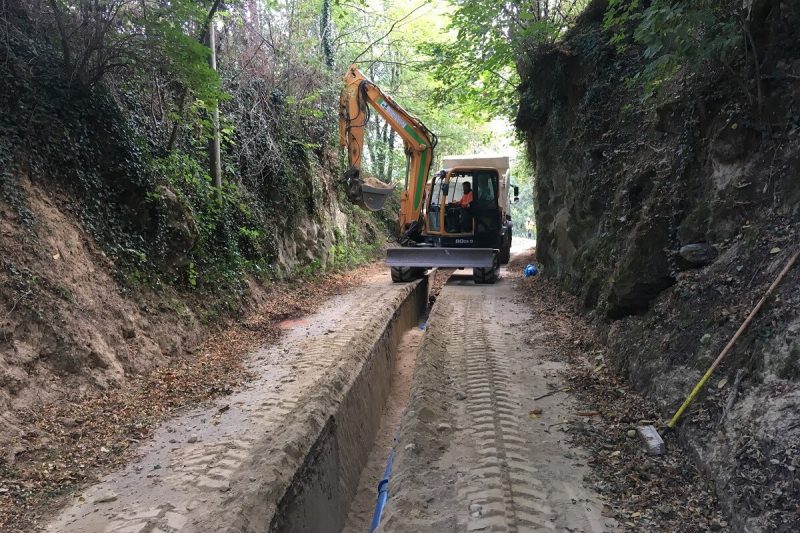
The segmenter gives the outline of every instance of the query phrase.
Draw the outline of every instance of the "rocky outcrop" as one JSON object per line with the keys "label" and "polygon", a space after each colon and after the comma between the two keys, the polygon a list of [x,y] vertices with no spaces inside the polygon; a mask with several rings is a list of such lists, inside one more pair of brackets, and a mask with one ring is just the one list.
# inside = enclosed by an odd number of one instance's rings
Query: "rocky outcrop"
{"label": "rocky outcrop", "polygon": [[[764,102],[771,102],[761,116],[753,115],[739,84],[720,69],[680,74],[663,84],[653,96],[643,100],[641,89],[624,83],[642,68],[641,50],[633,45],[618,53],[601,27],[605,2],[595,1],[564,41],[520,58],[518,66],[523,81],[517,126],[524,134],[534,167],[538,258],[545,274],[556,278],[565,289],[577,294],[607,332],[609,348],[619,370],[660,403],[665,418],[671,415],[735,330],[797,246],[800,227],[800,141],[796,133],[800,105],[798,33],[799,10],[782,3],[780,34],[759,33],[763,50]],[[797,324],[800,319],[800,268],[793,270],[779,289],[777,297],[758,317],[687,418],[682,434],[713,479],[739,530],[795,530],[800,524],[797,444],[800,440],[797,359],[800,348]]]}

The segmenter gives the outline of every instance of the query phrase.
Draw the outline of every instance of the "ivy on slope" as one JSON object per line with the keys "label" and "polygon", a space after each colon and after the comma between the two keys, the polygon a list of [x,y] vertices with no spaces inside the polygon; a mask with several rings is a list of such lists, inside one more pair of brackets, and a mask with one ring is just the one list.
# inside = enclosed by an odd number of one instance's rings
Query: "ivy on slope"
{"label": "ivy on slope", "polygon": [[[142,93],[147,90],[146,75],[119,80],[116,84],[87,85],[64,83],[59,50],[35,31],[19,11],[13,27],[0,47],[0,53],[9,60],[0,63],[0,127],[0,191],[36,236],[36,221],[26,206],[18,180],[26,175],[31,181],[65,191],[63,207],[74,212],[119,270],[121,280],[129,286],[155,287],[165,284],[182,289],[224,295],[224,305],[233,305],[246,287],[244,280],[247,273],[268,277],[274,275],[278,229],[294,223],[299,215],[314,213],[324,198],[312,172],[312,162],[321,154],[320,146],[309,143],[304,124],[289,127],[285,119],[292,111],[281,112],[279,101],[260,102],[273,113],[274,143],[258,145],[242,159],[234,148],[246,139],[229,124],[223,123],[223,162],[228,178],[222,191],[216,190],[207,171],[206,146],[208,121],[204,101],[195,99],[181,128],[185,131],[171,151],[166,150],[162,131],[153,126]],[[236,93],[226,104],[233,122],[244,118],[234,112],[254,103]],[[275,158],[259,167],[253,154]]]}

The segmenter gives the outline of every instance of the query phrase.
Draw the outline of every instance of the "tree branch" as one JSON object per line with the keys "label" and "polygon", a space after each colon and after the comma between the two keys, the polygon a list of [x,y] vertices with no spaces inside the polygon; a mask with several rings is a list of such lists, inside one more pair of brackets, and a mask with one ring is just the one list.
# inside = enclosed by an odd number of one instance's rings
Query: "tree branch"
{"label": "tree branch", "polygon": [[409,18],[410,16],[423,7],[427,5],[427,3],[422,3],[413,9],[408,13],[399,19],[396,20],[392,23],[387,32],[377,39],[372,41],[367,47],[350,62],[351,64],[355,63],[376,44],[384,39],[390,35],[397,25]]}

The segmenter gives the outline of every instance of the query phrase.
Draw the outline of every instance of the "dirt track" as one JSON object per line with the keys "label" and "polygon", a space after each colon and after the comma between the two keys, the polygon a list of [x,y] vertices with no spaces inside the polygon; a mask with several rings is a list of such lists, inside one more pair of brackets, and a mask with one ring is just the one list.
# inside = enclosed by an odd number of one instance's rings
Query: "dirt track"
{"label": "dirt track", "polygon": [[568,437],[557,430],[558,422],[574,412],[574,404],[560,395],[534,402],[534,397],[562,385],[558,375],[564,364],[552,361],[547,352],[525,343],[521,331],[535,328],[535,320],[522,305],[515,303],[512,283],[506,279],[493,286],[474,286],[469,279],[452,279],[438,297],[417,362],[409,408],[404,417],[392,481],[392,491],[382,531],[521,531],[547,530],[604,531],[614,526],[614,521],[601,517],[602,503],[584,486],[582,479],[588,471],[583,453],[568,444]]}
{"label": "dirt track", "polygon": [[126,533],[223,531],[228,532],[367,532],[378,486],[396,427],[400,429],[381,532],[532,531],[593,532],[657,528],[686,531],[726,530],[711,493],[672,438],[666,457],[647,458],[630,430],[650,412],[642,400],[600,366],[594,367],[586,357],[597,355],[588,325],[573,317],[545,279],[521,280],[522,267],[531,259],[529,251],[516,257],[496,285],[476,286],[465,272],[457,272],[438,294],[424,333],[417,327],[428,296],[428,283],[392,284],[384,273],[349,293],[335,298],[314,316],[285,324],[289,330],[279,345],[249,355],[249,373],[257,379],[225,399],[193,409],[163,425],[133,463],[83,493],[47,527],[48,531]]}
{"label": "dirt track", "polygon": [[[385,276],[332,301],[321,312],[296,325],[277,346],[252,354],[249,368],[258,378],[239,392],[213,404],[196,408],[163,425],[141,452],[140,459],[84,492],[47,527],[48,531],[141,533],[155,531],[315,531],[317,522],[326,521],[331,531],[343,528],[349,500],[353,493],[380,420],[380,409],[368,412],[364,406],[381,405],[388,388],[392,351],[402,335],[417,319],[415,314],[403,311],[405,305],[422,306],[428,298],[425,290],[410,300],[408,296],[418,284],[394,285]],[[313,463],[321,458],[322,468]],[[330,497],[319,497],[318,490]]]}

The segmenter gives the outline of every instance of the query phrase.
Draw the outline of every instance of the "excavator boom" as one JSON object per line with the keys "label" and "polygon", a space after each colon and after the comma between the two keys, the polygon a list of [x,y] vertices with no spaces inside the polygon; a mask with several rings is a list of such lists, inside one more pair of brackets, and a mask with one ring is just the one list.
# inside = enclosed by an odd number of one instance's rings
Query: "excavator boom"
{"label": "excavator boom", "polygon": [[347,149],[349,168],[343,177],[351,200],[371,210],[380,210],[388,196],[393,193],[394,188],[378,181],[360,176],[365,133],[370,114],[370,106],[382,117],[403,141],[408,163],[405,184],[400,203],[400,227],[404,229],[419,218],[428,177],[433,160],[433,152],[437,142],[436,136],[418,119],[410,114],[361,73],[356,65],[351,65],[344,78],[345,86],[340,97],[340,145]]}

